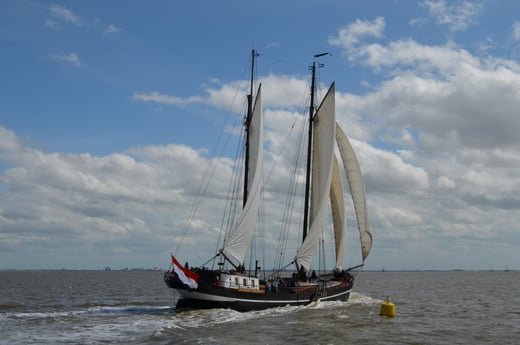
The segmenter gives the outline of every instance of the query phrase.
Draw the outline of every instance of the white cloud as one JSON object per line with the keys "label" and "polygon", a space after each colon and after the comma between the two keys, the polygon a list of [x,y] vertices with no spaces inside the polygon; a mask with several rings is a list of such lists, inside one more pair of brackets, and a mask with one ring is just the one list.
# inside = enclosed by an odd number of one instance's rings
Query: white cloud
{"label": "white cloud", "polygon": [[[480,57],[451,42],[433,47],[408,39],[381,43],[361,42],[354,46],[349,44],[341,45],[350,60],[371,68],[379,78],[378,82],[371,82],[371,89],[363,94],[337,97],[339,111],[346,116],[346,123],[354,126],[353,133],[363,140],[355,146],[366,180],[372,220],[376,241],[389,241],[398,247],[400,239],[413,236],[412,246],[448,246],[445,236],[450,238],[451,243],[467,244],[468,238],[490,238],[492,232],[502,228],[503,234],[493,239],[502,245],[508,246],[508,238],[513,237],[518,219],[511,211],[520,208],[520,177],[515,171],[520,164],[520,157],[516,154],[520,149],[520,119],[517,114],[520,104],[520,67],[517,62],[491,56]],[[466,247],[468,253],[480,243],[476,240]],[[350,106],[342,113],[343,101]],[[364,130],[355,130],[359,124]]]}
{"label": "white cloud", "polygon": [[[515,62],[493,58],[480,58],[451,43],[441,46],[425,46],[411,39],[375,45],[358,41],[355,46],[346,45],[354,62],[384,72],[365,94],[350,94],[337,91],[338,122],[345,128],[357,153],[366,182],[370,214],[375,240],[374,263],[384,254],[389,261],[398,262],[404,253],[435,251],[448,245],[467,243],[467,238],[485,238],[496,225],[505,229],[503,237],[494,238],[499,243],[512,233],[519,219],[503,213],[519,207],[520,179],[516,169],[520,164],[517,110],[520,106],[520,68]],[[125,152],[101,156],[48,153],[25,146],[13,131],[3,129],[0,136],[0,158],[10,166],[0,176],[3,189],[0,204],[0,227],[14,248],[40,248],[39,243],[50,243],[57,238],[65,238],[72,247],[88,244],[108,253],[119,252],[123,257],[140,240],[140,251],[159,252],[151,243],[160,243],[166,255],[180,234],[172,229],[182,229],[208,164],[219,165],[215,172],[216,182],[206,193],[207,208],[190,219],[198,228],[185,243],[188,249],[207,242],[221,222],[220,208],[235,162],[225,159],[207,161],[204,153],[182,145],[136,147]],[[286,190],[292,169],[290,158],[298,149],[295,133],[305,122],[306,80],[297,77],[268,75],[258,79],[263,82],[266,150],[264,167],[267,174],[273,172],[266,187],[266,201],[286,200],[280,193]],[[244,80],[227,84],[215,83],[203,90],[204,95],[184,98],[154,92],[133,94],[136,100],[183,106],[197,102],[222,107],[236,98],[237,88],[247,89]],[[268,219],[279,220],[282,206],[270,204]],[[402,251],[394,255],[383,246],[388,242]],[[201,250],[213,251],[214,243]],[[187,252],[186,260],[197,260]],[[277,157],[285,144],[283,157]],[[282,99],[282,91],[291,96]],[[124,247],[120,243],[123,238],[127,239]]]}
{"label": "white cloud", "polygon": [[269,42],[269,43],[265,45],[265,47],[266,49],[277,48],[279,47],[279,43],[275,42]]}
{"label": "white cloud", "polygon": [[16,154],[22,147],[22,143],[20,139],[16,135],[13,131],[3,127],[0,127],[0,158],[2,158],[1,153],[12,153]]}
{"label": "white cloud", "polygon": [[60,24],[54,20],[50,19],[46,19],[45,23],[44,24],[44,28],[48,28],[54,30],[60,30],[61,28]]}
{"label": "white cloud", "polygon": [[447,5],[445,0],[440,0],[434,1],[432,0],[427,0],[422,4],[427,7],[430,13],[434,18],[438,24],[448,25],[451,31],[464,31],[471,25],[475,23],[475,19],[483,8],[483,4],[481,3],[465,1],[460,1]]}
{"label": "white cloud", "polygon": [[68,25],[72,25],[78,27],[84,26],[84,22],[69,9],[63,6],[54,4],[50,8],[50,18],[47,18],[45,22],[44,27],[49,29],[56,30],[61,30],[65,29]]}
{"label": "white cloud", "polygon": [[75,25],[80,25],[81,21],[80,20],[71,10],[64,7],[65,6],[57,5],[52,5],[50,11],[52,16],[58,19],[71,23]]}
{"label": "white cloud", "polygon": [[123,29],[113,24],[110,24],[106,26],[102,25],[100,19],[91,20],[78,16],[70,9],[61,5],[53,4],[49,10],[49,15],[44,24],[44,28],[50,29],[56,31],[61,31],[73,28],[80,28],[84,30],[94,30],[101,33],[102,36],[108,36],[123,31]]}
{"label": "white cloud", "polygon": [[446,176],[440,176],[437,180],[437,186],[441,189],[453,189],[456,187],[456,183],[453,180]]}
{"label": "white cloud", "polygon": [[414,19],[410,19],[408,23],[411,27],[416,27],[423,26],[428,21],[424,18],[412,18]]}
{"label": "white cloud", "polygon": [[160,93],[155,91],[148,93],[134,93],[132,97],[137,100],[162,104],[174,105],[181,106],[192,103],[199,103],[203,100],[199,97],[179,98],[181,97],[172,96]]}
{"label": "white cloud", "polygon": [[427,172],[421,167],[415,166],[405,161],[396,153],[379,149],[370,145],[358,143],[355,147],[357,155],[363,170],[367,185],[374,189],[372,191],[386,192],[415,193],[419,190],[426,190],[429,185]]}
{"label": "white cloud", "polygon": [[[377,269],[382,262],[394,263],[394,268],[417,268],[402,258],[413,260],[427,255],[433,268],[446,268],[462,254],[474,259],[491,242],[516,254],[520,182],[518,171],[520,164],[520,119],[517,114],[520,107],[520,67],[517,62],[488,55],[481,57],[452,42],[430,46],[409,38],[384,42],[385,20],[379,18],[372,21],[357,21],[341,29],[329,42],[348,53],[349,66],[373,71],[367,88],[359,93],[346,93],[344,85],[337,85],[336,106],[339,122],[346,130],[358,156],[366,183],[371,223],[374,230],[375,247],[368,264]],[[78,254],[65,248],[85,251],[94,248],[96,255],[114,259],[117,252],[125,266],[130,266],[137,250],[157,257],[162,250],[167,255],[182,230],[206,171],[215,174],[216,183],[207,186],[204,210],[194,215],[190,222],[196,229],[186,241],[188,251],[196,246],[211,253],[216,246],[207,242],[221,224],[221,210],[229,176],[236,170],[235,162],[227,158],[207,158],[208,154],[185,145],[173,145],[137,147],[103,156],[47,152],[27,145],[11,130],[0,127],[0,159],[5,166],[0,175],[0,261],[17,251],[43,253],[47,247],[61,243],[57,251],[73,258]],[[305,126],[307,82],[303,77],[270,74],[258,77],[263,86],[266,149],[264,168],[270,177],[266,186],[267,219],[276,223],[283,208],[275,202],[282,201],[293,169],[291,158],[300,148],[296,132]],[[227,109],[248,85],[245,81],[225,83],[211,81],[210,86],[204,86],[200,95],[180,97],[156,91],[133,93],[134,100],[185,107],[198,103]],[[452,18],[459,10],[446,3],[428,1],[440,18]],[[55,59],[81,64],[78,56],[70,54]],[[269,224],[267,228],[278,231],[278,224]],[[189,262],[199,259],[187,252]],[[232,107],[241,116],[239,104]],[[445,25],[455,25],[447,19],[443,19]],[[300,181],[301,173],[293,179]]]}
{"label": "white cloud", "polygon": [[[75,248],[79,251],[95,250],[97,256],[111,257],[115,261],[124,254],[132,260],[136,258],[132,248],[139,246],[139,252],[157,253],[157,244],[162,244],[165,257],[173,244],[171,228],[174,223],[182,223],[186,217],[208,161],[201,157],[201,153],[182,145],[135,148],[125,153],[116,153],[105,156],[95,156],[88,154],[65,154],[38,150],[24,145],[12,131],[0,127],[0,160],[7,166],[0,175],[1,194],[0,207],[0,244],[3,265],[18,265],[8,259],[21,248],[37,253],[42,253],[59,243],[59,247],[55,249],[55,255],[68,257],[71,266],[82,267],[80,256],[73,252],[68,254],[68,248]],[[226,180],[231,174],[230,162],[223,159],[214,162],[220,167],[214,178]],[[226,183],[220,182],[208,189],[207,195],[220,196],[224,194]],[[31,267],[49,267],[48,255],[41,255],[47,258],[39,263],[32,263]],[[220,217],[217,212],[214,217],[205,214],[207,222],[217,223]],[[119,266],[132,264],[119,262]],[[134,261],[134,265],[143,265]],[[118,256],[115,252],[124,253]]]}
{"label": "white cloud", "polygon": [[458,49],[453,43],[449,42],[443,46],[430,46],[422,45],[413,40],[409,39],[405,40],[392,41],[386,45],[376,44],[368,44],[351,51],[351,55],[359,59],[365,64],[378,69],[388,67],[392,67],[401,66],[409,68],[416,68],[419,73],[423,73],[439,72],[447,74],[462,63],[469,65],[477,66],[482,62],[463,49]]}
{"label": "white cloud", "polygon": [[363,38],[368,37],[381,38],[383,35],[386,23],[383,17],[378,17],[372,21],[358,19],[354,22],[342,28],[338,33],[337,37],[331,37],[329,40],[329,44],[343,47],[348,49],[353,47],[360,43]]}
{"label": "white cloud", "polygon": [[103,33],[104,36],[106,36],[117,33],[122,31],[122,29],[111,24],[110,23]]}
{"label": "white cloud", "polygon": [[[228,110],[231,104],[231,109],[238,113],[242,110],[242,103],[237,102],[237,95],[241,95],[248,91],[248,81],[243,80],[222,84],[218,80],[213,80],[213,86],[205,86],[205,96],[193,96],[184,98],[176,96],[164,94],[157,91],[145,93],[137,92],[132,95],[134,99],[142,101],[181,106],[194,103],[204,103]],[[306,81],[298,78],[281,75],[270,75],[259,78],[258,83],[268,84],[272,87],[262,89],[263,96],[263,104],[266,106],[272,106],[278,108],[288,107],[291,108],[301,106],[303,100],[302,95],[307,86]]]}
{"label": "white cloud", "polygon": [[516,21],[515,21],[513,25],[513,36],[515,40],[520,40],[520,22]]}
{"label": "white cloud", "polygon": [[78,54],[73,52],[67,55],[51,55],[51,58],[55,60],[63,61],[69,63],[81,68],[82,64],[79,58]]}

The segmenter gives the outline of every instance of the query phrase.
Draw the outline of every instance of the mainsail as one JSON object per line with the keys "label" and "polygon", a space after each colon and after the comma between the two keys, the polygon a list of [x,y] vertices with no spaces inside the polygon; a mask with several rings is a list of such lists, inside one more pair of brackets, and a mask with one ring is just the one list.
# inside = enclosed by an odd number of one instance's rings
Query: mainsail
{"label": "mainsail", "polygon": [[359,165],[353,149],[345,134],[335,120],[335,109],[334,84],[332,84],[314,117],[312,168],[310,228],[307,236],[296,254],[296,261],[307,271],[309,271],[318,241],[323,232],[323,223],[326,215],[327,195],[330,195],[335,240],[336,262],[336,269],[341,270],[346,251],[346,232],[345,211],[343,186],[337,160],[334,154],[334,147],[337,143],[349,185],[356,215],[361,243],[362,258],[364,262],[372,247],[372,236],[368,216],[364,183]]}
{"label": "mainsail", "polygon": [[332,164],[334,155],[335,133],[335,84],[333,83],[327,93],[313,119],[314,126],[313,133],[312,178],[311,187],[310,226],[307,236],[298,250],[295,259],[306,271],[309,271],[318,241],[323,232],[323,223],[325,218],[332,175]]}
{"label": "mainsail", "polygon": [[249,152],[248,195],[247,200],[237,223],[230,234],[223,248],[226,253],[232,255],[239,263],[243,263],[245,255],[251,243],[258,214],[262,174],[263,144],[263,140],[261,96],[261,84],[258,89],[257,95],[248,129],[249,133],[249,143],[248,148]]}
{"label": "mainsail", "polygon": [[361,243],[361,249],[363,262],[369,254],[372,246],[372,236],[370,224],[368,216],[365,189],[364,183],[359,164],[354,151],[347,137],[337,122],[336,124],[336,139],[343,163],[354,205]]}

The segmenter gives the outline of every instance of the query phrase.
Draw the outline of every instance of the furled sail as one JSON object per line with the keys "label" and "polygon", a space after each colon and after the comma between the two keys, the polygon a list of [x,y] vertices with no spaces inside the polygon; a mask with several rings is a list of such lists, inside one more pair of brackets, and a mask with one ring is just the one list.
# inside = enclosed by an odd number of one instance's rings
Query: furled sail
{"label": "furled sail", "polygon": [[257,220],[259,204],[262,175],[263,143],[262,115],[261,98],[261,86],[259,86],[250,123],[248,128],[249,134],[249,164],[248,197],[238,221],[226,242],[223,249],[226,253],[231,255],[242,264],[246,253],[250,245]]}
{"label": "furled sail", "polygon": [[335,135],[335,86],[333,82],[314,117],[312,167],[311,194],[310,219],[309,220],[310,227],[307,236],[301,246],[297,251],[295,259],[306,271],[309,271],[318,241],[323,231],[323,225],[327,207],[332,175],[332,165],[334,153]]}
{"label": "furled sail", "polygon": [[346,229],[345,214],[344,191],[342,180],[340,172],[337,158],[334,156],[330,194],[335,243],[336,263],[335,268],[338,270],[342,270],[342,266],[346,253]]}
{"label": "furled sail", "polygon": [[365,189],[364,182],[359,164],[354,151],[347,137],[341,127],[336,122],[336,139],[346,174],[354,206],[360,237],[363,262],[369,254],[372,246],[372,234],[367,209]]}

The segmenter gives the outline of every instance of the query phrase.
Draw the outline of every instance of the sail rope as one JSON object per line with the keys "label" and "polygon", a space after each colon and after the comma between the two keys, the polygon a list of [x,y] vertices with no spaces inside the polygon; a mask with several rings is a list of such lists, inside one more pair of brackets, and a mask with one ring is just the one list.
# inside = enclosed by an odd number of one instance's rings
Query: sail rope
{"label": "sail rope", "polygon": [[[265,243],[266,239],[265,216],[265,203],[263,189],[265,185],[262,180],[261,185],[260,201],[259,205],[258,222],[254,228],[252,240],[250,244],[249,271],[251,276],[254,269],[256,274],[256,260],[259,260],[260,264],[260,271],[264,271],[265,276],[265,264],[266,256],[265,252],[266,248]],[[255,263],[255,268],[252,267],[254,261]],[[263,171],[263,162],[261,162],[262,166]]]}
{"label": "sail rope", "polygon": [[265,215],[266,215],[265,211],[265,207],[263,193],[261,195],[260,203],[259,222],[258,227],[256,230],[260,235],[260,239],[259,243],[260,249],[260,253],[261,267],[264,268],[264,276],[265,274],[265,270],[266,264],[265,260],[267,259],[266,254],[266,238]]}
{"label": "sail rope", "polygon": [[[295,212],[296,208],[301,205],[296,205],[297,197],[303,188],[298,178],[301,167],[305,164],[304,158],[306,152],[304,143],[306,138],[307,128],[308,122],[305,116],[296,116],[290,127],[288,132],[265,181],[267,183],[283,155],[283,153],[287,148],[289,140],[295,130],[298,136],[293,144],[296,149],[293,159],[292,169],[289,180],[288,187],[287,196],[283,213],[281,226],[278,238],[276,251],[274,256],[273,271],[273,276],[279,276],[281,271],[290,266],[293,262],[286,264],[285,254],[287,253],[287,248],[291,225],[293,225],[293,218],[300,214],[300,212]],[[302,96],[302,105],[296,112],[303,115],[308,108],[308,103],[307,95],[309,92],[308,86]],[[297,222],[297,243],[301,243],[301,233],[299,230],[303,224],[300,218]]]}
{"label": "sail rope", "polygon": [[[302,163],[305,159],[305,131],[308,121],[302,121],[305,117],[296,116],[293,121],[269,172],[261,184],[263,189],[272,176],[274,170],[283,157],[283,152],[286,150],[295,128],[303,127],[300,136],[294,140],[297,149],[295,155],[294,162],[288,187],[287,199],[284,208],[278,244],[274,258],[273,272],[279,272],[293,263],[284,265],[287,246],[294,220],[301,223],[301,213],[297,208],[297,197],[302,186],[300,180]],[[182,232],[182,236],[178,237],[174,252],[176,256],[190,228],[198,214],[201,205],[205,198],[211,183],[216,173],[217,169],[225,158],[224,154],[227,150],[230,141],[236,131],[228,130],[229,127],[236,129],[239,125],[241,129],[241,138],[243,138],[244,128],[241,116],[234,116],[235,120],[233,126],[228,126],[235,112],[231,111],[238,97],[239,91],[243,89],[244,78],[242,77],[227,113],[226,118],[217,138],[217,143],[213,148],[211,156],[215,159],[209,159],[194,203],[191,208]],[[237,212],[241,207],[240,197],[243,166],[237,158],[233,163],[231,178],[227,192],[230,197],[226,200],[225,209],[222,216],[217,244],[216,253],[218,252],[236,221]],[[265,267],[265,256],[258,253],[265,254],[265,231],[261,231],[260,225],[257,225],[253,234],[254,239],[251,244],[249,262],[249,270],[251,271],[255,256],[262,260],[262,267]],[[245,146],[239,143],[236,150],[236,157],[244,157]],[[263,207],[263,193],[262,193],[259,218],[263,218],[265,214]],[[319,257],[320,267],[325,263],[325,250]],[[301,224],[299,226],[297,233],[298,239],[297,243],[301,243]],[[262,55],[285,63],[291,63],[267,55]],[[223,145],[219,155],[215,155],[220,145]],[[217,253],[212,259],[214,264],[218,257]],[[264,241],[257,248],[259,238]],[[301,108],[299,114],[306,113]],[[318,84],[317,92],[322,91]],[[323,250],[324,243],[322,239],[321,245]],[[260,220],[259,224],[266,223]],[[229,135],[225,136],[226,131]]]}
{"label": "sail rope", "polygon": [[[228,187],[226,202],[222,216],[219,234],[215,250],[217,252],[222,248],[232,228],[236,221],[236,217],[240,208],[240,201],[239,203],[242,183],[241,177],[243,172],[243,164],[239,164],[245,158],[245,147],[242,140],[238,140],[236,151],[237,160],[235,160],[235,165],[239,167],[238,169],[234,168]],[[244,139],[245,132],[243,125],[240,136],[240,137]]]}
{"label": "sail rope", "polygon": [[[273,264],[273,269],[275,272],[280,270],[281,266],[284,261],[284,255],[286,248],[289,227],[284,223],[282,223],[282,228],[279,235],[278,243],[278,247],[276,251],[275,261]],[[296,125],[298,122],[298,118],[295,118],[291,125],[289,130],[286,135],[278,153],[268,174],[265,180],[264,184],[267,184],[279,162]],[[289,205],[294,202],[294,195],[295,197],[294,188],[295,188],[294,183],[295,179],[291,178],[289,187],[288,200],[285,204],[286,205],[282,219],[286,219],[290,209],[293,207]],[[295,176],[294,172],[291,176]],[[299,143],[301,145],[301,138]],[[297,167],[298,163],[294,166]],[[296,146],[300,148],[300,145]]]}
{"label": "sail rope", "polygon": [[[197,197],[191,207],[186,220],[180,237],[177,237],[175,249],[173,253],[177,255],[188,233],[201,205],[204,200],[209,187],[219,165],[223,158],[232,134],[225,136],[231,117],[235,118],[234,124],[230,127],[236,128],[238,122],[243,120],[239,117],[233,115],[237,114],[232,110],[237,100],[239,94],[242,89],[245,82],[244,77],[248,71],[247,63],[243,69],[239,85],[232,99],[230,106],[228,107],[225,119],[220,129],[216,143],[213,147],[210,157],[216,157],[216,160],[209,159],[202,179],[197,192]],[[222,146],[220,153],[216,154],[222,140],[225,140]]]}
{"label": "sail rope", "polygon": [[[287,245],[293,216],[300,213],[298,212],[294,212],[295,208],[296,198],[298,191],[299,183],[297,178],[301,163],[305,151],[303,143],[306,135],[303,135],[306,121],[299,121],[298,133],[299,133],[296,144],[299,149],[296,153],[294,160],[293,169],[290,175],[290,179],[288,189],[282,221],[278,242],[274,266],[274,270],[277,271],[281,270],[285,260],[285,254],[287,251]],[[297,231],[298,235],[301,232]]]}
{"label": "sail rope", "polygon": [[276,57],[263,53],[262,52],[262,57],[270,59],[294,68],[300,71],[303,69],[307,68],[306,67],[302,67],[302,65],[291,61]]}

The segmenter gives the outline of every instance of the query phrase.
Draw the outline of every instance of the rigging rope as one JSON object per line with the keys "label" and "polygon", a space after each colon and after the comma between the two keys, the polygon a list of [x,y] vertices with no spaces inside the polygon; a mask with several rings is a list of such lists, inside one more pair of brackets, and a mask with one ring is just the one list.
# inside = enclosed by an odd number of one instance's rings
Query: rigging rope
{"label": "rigging rope", "polygon": [[[216,144],[215,144],[210,157],[218,157],[212,164],[212,159],[209,159],[201,183],[197,192],[197,197],[192,205],[184,226],[181,236],[177,238],[177,243],[174,252],[176,256],[181,247],[193,221],[205,197],[206,193],[216,171],[216,169],[223,158],[223,154],[226,149],[230,139],[230,135],[228,135],[218,156],[215,155],[225,132],[231,117],[236,114],[232,111],[238,97],[239,91],[244,83],[244,77],[247,72],[247,67],[243,68],[239,86],[234,95],[231,103],[227,111],[226,117],[218,135]],[[232,128],[236,127],[238,117],[235,117],[235,123]]]}
{"label": "rigging rope", "polygon": [[300,134],[296,145],[299,149],[296,153],[292,172],[290,176],[289,186],[282,221],[281,231],[280,231],[275,261],[274,270],[280,270],[285,261],[285,256],[292,219],[295,214],[300,214],[300,212],[294,212],[295,208],[295,203],[299,184],[297,178],[301,160],[304,154],[303,144],[305,137],[305,121],[299,121],[300,127],[298,131]]}
{"label": "rigging rope", "polygon": [[[226,204],[223,212],[218,241],[216,251],[223,247],[228,236],[236,221],[236,217],[241,204],[239,201],[242,183],[241,182],[241,178],[244,166],[240,163],[243,159],[245,155],[245,147],[243,144],[243,140],[239,140],[236,150],[237,152],[236,157],[241,157],[235,162],[238,162],[239,169],[233,168],[233,173],[230,182],[229,189],[227,195],[229,196],[226,200]],[[242,129],[240,137],[244,139],[244,126]],[[224,233],[224,238],[221,246],[220,242],[222,238],[222,233]]]}
{"label": "rigging rope", "polygon": [[[283,214],[277,250],[274,259],[273,271],[279,271],[289,266],[290,264],[283,267],[291,225],[295,217],[301,215],[301,210],[295,210],[296,198],[302,185],[297,178],[301,163],[305,156],[305,129],[308,121],[301,121],[302,117],[296,117],[290,128],[267,176],[262,183],[262,190],[273,175],[273,171],[279,162],[295,127],[303,127],[300,136],[295,140],[297,148],[290,180],[288,186],[288,194]],[[211,156],[216,159],[208,159],[208,163],[194,203],[191,208],[181,236],[177,241],[174,253],[177,254],[196,216],[209,188],[211,182],[215,175],[217,169],[224,157],[224,153],[227,148],[232,135],[223,138],[231,118],[235,113],[231,111],[238,96],[239,90],[243,90],[244,76],[248,68],[244,68],[240,82],[227,113],[226,118],[217,138],[217,142],[213,149]],[[242,169],[233,166],[233,172],[228,189],[228,195],[234,196],[227,199],[221,222],[216,251],[217,253],[222,241],[222,246],[235,223],[237,213],[232,211],[238,210],[242,207],[239,196],[241,189],[241,178],[244,166],[237,159],[235,163]],[[262,267],[265,267],[265,227],[261,232],[258,225],[253,235],[254,239],[262,239],[259,250],[254,240],[251,245],[249,265],[250,271],[254,256],[261,252]],[[301,68],[301,66],[269,55],[262,54],[262,56]],[[244,157],[244,145],[239,144],[236,157]],[[298,244],[301,239],[301,218],[298,222]],[[259,218],[264,218],[263,195],[262,197],[260,214]],[[236,127],[241,118],[236,116],[232,129]],[[218,157],[216,153],[218,148],[223,142],[223,146]],[[244,127],[241,122],[241,137],[243,139]],[[304,109],[300,109],[299,114],[305,114]],[[212,259],[214,264],[218,256],[214,256]],[[265,222],[260,221],[263,227]],[[323,262],[326,257],[323,253]],[[304,94],[308,94],[308,88]]]}

